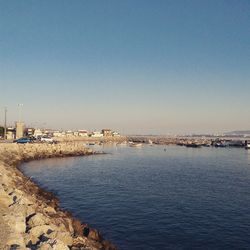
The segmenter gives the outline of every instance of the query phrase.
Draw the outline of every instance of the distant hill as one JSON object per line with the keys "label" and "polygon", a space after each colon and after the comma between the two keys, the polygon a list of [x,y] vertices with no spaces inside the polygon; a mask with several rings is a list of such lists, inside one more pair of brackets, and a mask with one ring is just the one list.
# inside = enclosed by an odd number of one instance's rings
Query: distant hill
{"label": "distant hill", "polygon": [[236,131],[226,132],[225,135],[250,135],[250,130],[243,130],[239,131]]}

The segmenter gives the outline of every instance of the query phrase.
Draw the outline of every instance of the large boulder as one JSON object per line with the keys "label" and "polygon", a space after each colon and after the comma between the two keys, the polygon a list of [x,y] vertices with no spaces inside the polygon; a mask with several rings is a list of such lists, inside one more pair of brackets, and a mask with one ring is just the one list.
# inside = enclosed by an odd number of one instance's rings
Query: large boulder
{"label": "large boulder", "polygon": [[56,210],[51,206],[48,206],[44,208],[44,211],[50,215],[56,214]]}
{"label": "large boulder", "polygon": [[62,242],[63,241],[57,240],[51,240],[53,239],[49,240],[45,243],[42,243],[39,247],[40,250],[69,250],[69,247]]}
{"label": "large boulder", "polygon": [[73,239],[70,233],[66,231],[55,231],[51,233],[50,236],[50,237],[54,239],[59,240],[65,244],[69,246],[71,246],[73,243]]}
{"label": "large boulder", "polygon": [[27,223],[30,228],[43,225],[48,224],[49,224],[50,220],[50,219],[41,213],[37,213],[32,216],[30,218],[27,222]]}
{"label": "large boulder", "polygon": [[50,236],[50,235],[53,231],[52,227],[48,225],[40,225],[42,226],[38,226],[31,228],[28,234],[26,239],[26,243],[29,242],[33,243],[31,244],[37,244],[35,243],[39,242],[39,238],[43,235],[48,235],[49,238]]}
{"label": "large boulder", "polygon": [[41,250],[53,250],[53,248],[49,243],[45,243],[43,244],[38,248]]}

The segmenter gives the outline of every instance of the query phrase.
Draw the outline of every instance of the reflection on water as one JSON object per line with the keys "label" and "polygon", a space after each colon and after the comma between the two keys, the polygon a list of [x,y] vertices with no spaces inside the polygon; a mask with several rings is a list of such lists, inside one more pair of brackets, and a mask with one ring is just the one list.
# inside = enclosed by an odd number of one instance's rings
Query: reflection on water
{"label": "reflection on water", "polygon": [[248,159],[248,165],[250,165],[250,150],[248,149],[247,148],[246,152]]}
{"label": "reflection on water", "polygon": [[23,169],[26,174],[33,177],[38,183],[57,194],[61,199],[61,205],[72,212],[76,216],[102,231],[106,237],[123,249],[248,249],[250,242],[250,155],[249,150],[229,148],[191,148],[171,146],[145,146],[141,148],[133,148],[124,146],[102,145],[94,145],[95,150],[108,152],[108,154],[94,156],[44,160],[31,162],[24,165]]}

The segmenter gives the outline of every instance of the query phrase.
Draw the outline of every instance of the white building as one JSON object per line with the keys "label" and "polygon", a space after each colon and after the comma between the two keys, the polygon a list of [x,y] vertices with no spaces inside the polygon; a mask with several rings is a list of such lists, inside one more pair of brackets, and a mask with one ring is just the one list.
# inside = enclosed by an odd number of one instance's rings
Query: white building
{"label": "white building", "polygon": [[79,132],[78,131],[74,131],[73,134],[75,136],[79,136]]}
{"label": "white building", "polygon": [[7,127],[6,139],[9,140],[13,140],[15,137],[15,128],[9,127],[8,129]]}
{"label": "white building", "polygon": [[43,135],[43,131],[42,133],[41,129],[35,129],[34,132],[34,137],[38,138],[36,137],[41,136]]}
{"label": "white building", "polygon": [[120,137],[120,134],[119,133],[114,131],[112,134],[112,136],[116,137]]}
{"label": "white building", "polygon": [[79,136],[84,137],[88,137],[88,131],[84,130],[78,130],[78,132]]}
{"label": "white building", "polygon": [[104,137],[103,136],[103,134],[99,131],[96,131],[92,132],[92,133],[91,137],[96,138]]}
{"label": "white building", "polygon": [[53,134],[54,137],[62,137],[63,136],[62,132],[58,131],[54,131]]}
{"label": "white building", "polygon": [[73,136],[74,135],[73,131],[69,130],[66,131],[66,136]]}

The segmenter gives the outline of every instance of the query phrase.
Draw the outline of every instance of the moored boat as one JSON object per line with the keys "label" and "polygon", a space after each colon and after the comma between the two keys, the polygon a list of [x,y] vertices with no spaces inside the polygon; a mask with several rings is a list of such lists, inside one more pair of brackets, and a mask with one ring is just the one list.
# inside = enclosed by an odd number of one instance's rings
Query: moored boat
{"label": "moored boat", "polygon": [[214,146],[216,147],[223,148],[227,146],[228,145],[224,142],[217,142],[217,144],[216,142]]}
{"label": "moored boat", "polygon": [[189,147],[195,148],[199,148],[202,146],[200,144],[194,143],[188,143],[184,146]]}
{"label": "moored boat", "polygon": [[123,141],[123,142],[118,143],[115,145],[120,146],[126,146],[128,144],[127,141]]}
{"label": "moored boat", "polygon": [[149,145],[152,145],[153,143],[153,141],[149,139],[148,142]]}
{"label": "moored boat", "polygon": [[141,147],[142,145],[142,143],[130,143],[129,146],[132,147]]}
{"label": "moored boat", "polygon": [[250,149],[250,142],[246,141],[245,142],[245,149]]}

